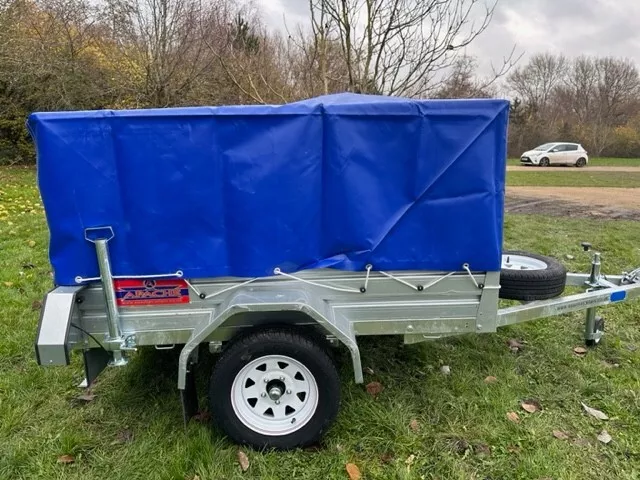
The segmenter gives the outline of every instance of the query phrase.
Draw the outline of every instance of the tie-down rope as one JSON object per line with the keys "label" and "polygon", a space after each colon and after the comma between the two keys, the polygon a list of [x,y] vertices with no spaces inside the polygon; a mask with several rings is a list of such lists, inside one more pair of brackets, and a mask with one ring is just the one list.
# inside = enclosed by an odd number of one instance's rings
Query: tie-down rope
{"label": "tie-down rope", "polygon": [[289,278],[294,279],[303,283],[319,287],[325,288],[336,291],[350,293],[361,293],[360,290],[346,288],[344,287],[339,287],[331,285],[321,284],[311,281],[289,274],[283,272],[278,268],[274,268],[274,274],[276,275],[283,276]]}
{"label": "tie-down rope", "polygon": [[[163,274],[145,275],[113,275],[111,279],[143,279],[166,278],[182,278],[184,274],[182,270],[179,270],[174,273]],[[75,282],[79,284],[82,283],[94,281],[100,281],[103,279],[100,277],[89,277],[75,276]]]}
{"label": "tie-down rope", "polygon": [[[247,285],[261,279],[257,277],[207,295],[204,294],[188,280],[183,278],[184,274],[182,270],[179,270],[174,273],[150,275],[128,275],[112,276],[113,279],[142,279],[165,278],[181,278],[193,292],[202,299],[209,299],[230,291]],[[366,267],[366,275],[363,289],[355,289],[327,284],[323,284],[301,278],[295,275],[282,272],[280,268],[274,268],[274,274],[302,282],[314,286],[340,292],[349,293],[365,293],[368,287],[372,265],[368,264]],[[379,273],[414,290],[421,292],[430,288],[447,278],[458,272],[450,272],[438,278],[425,286],[419,285],[415,285],[401,278],[384,271],[379,271]],[[100,281],[102,277],[88,277],[76,276],[75,280],[77,284],[95,281]],[[466,272],[473,282],[476,288],[480,288],[470,269],[469,264],[465,263],[462,267]]]}

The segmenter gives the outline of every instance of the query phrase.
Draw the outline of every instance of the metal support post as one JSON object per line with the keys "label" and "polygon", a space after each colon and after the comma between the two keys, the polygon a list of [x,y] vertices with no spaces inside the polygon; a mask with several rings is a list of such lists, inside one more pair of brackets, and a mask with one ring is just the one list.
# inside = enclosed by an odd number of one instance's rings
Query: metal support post
{"label": "metal support post", "polygon": [[[602,336],[603,332],[599,329],[597,324],[601,323],[596,315],[596,307],[586,308],[585,321],[585,332],[584,336],[586,344],[594,344],[598,343]],[[595,252],[592,257],[591,268],[588,285],[595,289],[599,288],[599,284],[601,275],[601,256],[599,252]]]}
{"label": "metal support post", "polygon": [[[107,244],[114,237],[112,227],[87,229],[85,232],[85,238],[89,241],[95,244],[98,264],[107,313],[108,338],[104,342],[107,349],[111,351],[113,356],[113,361],[109,364],[117,366],[125,365],[127,361],[122,352],[125,342],[123,338],[120,324],[120,320],[115,289]],[[108,233],[108,235],[101,234],[99,233]]]}
{"label": "metal support post", "polygon": [[601,256],[599,252],[594,252],[592,260],[592,264],[589,282],[594,285],[598,283],[601,275]]}

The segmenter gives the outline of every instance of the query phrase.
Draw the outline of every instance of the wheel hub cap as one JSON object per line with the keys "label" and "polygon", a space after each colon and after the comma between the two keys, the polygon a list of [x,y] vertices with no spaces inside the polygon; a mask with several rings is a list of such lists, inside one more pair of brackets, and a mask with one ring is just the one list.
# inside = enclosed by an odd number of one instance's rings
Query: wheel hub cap
{"label": "wheel hub cap", "polygon": [[502,269],[517,270],[545,270],[548,266],[546,262],[528,256],[513,254],[506,254],[502,256]]}
{"label": "wheel hub cap", "polygon": [[270,399],[274,401],[278,400],[282,397],[283,393],[283,389],[281,387],[277,386],[272,386],[268,391],[268,395]]}
{"label": "wheel hub cap", "polygon": [[318,388],[315,379],[309,370],[300,362],[290,357],[279,355],[266,355],[252,360],[238,372],[233,382],[231,390],[231,400],[234,411],[242,423],[252,430],[265,435],[274,436],[287,435],[301,428],[314,416],[318,403]]}

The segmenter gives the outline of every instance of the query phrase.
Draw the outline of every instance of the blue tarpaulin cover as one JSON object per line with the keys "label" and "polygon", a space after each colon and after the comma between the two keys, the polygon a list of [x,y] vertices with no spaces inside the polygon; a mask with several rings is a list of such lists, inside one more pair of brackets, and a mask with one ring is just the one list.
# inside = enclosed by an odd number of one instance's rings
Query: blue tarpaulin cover
{"label": "blue tarpaulin cover", "polygon": [[341,93],[278,106],[246,106],[33,113],[27,121],[36,145],[39,185],[50,231],[50,258],[58,285],[74,285],[76,276],[98,277],[95,247],[85,239],[85,228],[111,226],[116,236],[109,242],[114,275],[161,275],[182,270],[186,278],[269,276],[278,266],[284,273],[316,268],[362,270],[371,263],[374,270],[421,270],[460,271],[464,262],[477,271],[499,271],[501,257],[508,102],[504,100],[419,100]]}

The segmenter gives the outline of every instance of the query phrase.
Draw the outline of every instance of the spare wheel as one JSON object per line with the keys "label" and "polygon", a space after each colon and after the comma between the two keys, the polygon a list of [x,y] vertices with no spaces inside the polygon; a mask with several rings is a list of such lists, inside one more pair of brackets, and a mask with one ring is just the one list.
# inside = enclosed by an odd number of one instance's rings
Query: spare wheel
{"label": "spare wheel", "polygon": [[502,255],[502,262],[500,280],[500,298],[524,301],[544,300],[560,296],[565,289],[567,271],[563,264],[553,258],[537,254],[521,251],[504,251]]}

